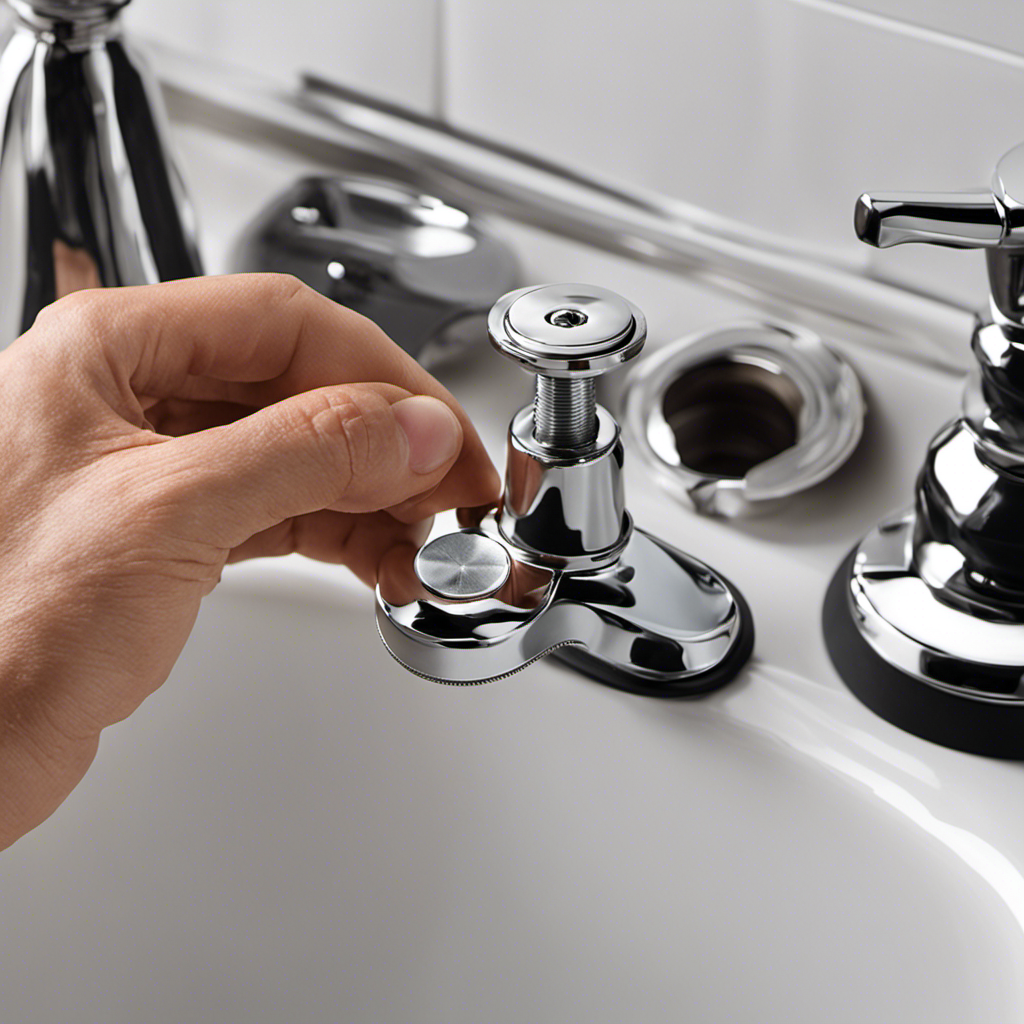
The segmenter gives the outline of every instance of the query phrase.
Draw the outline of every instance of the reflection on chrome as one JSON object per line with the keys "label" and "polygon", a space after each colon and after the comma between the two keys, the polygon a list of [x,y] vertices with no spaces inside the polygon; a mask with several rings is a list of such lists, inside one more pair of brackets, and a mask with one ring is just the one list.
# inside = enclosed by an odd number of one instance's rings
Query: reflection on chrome
{"label": "reflection on chrome", "polygon": [[625,506],[622,478],[623,451],[617,422],[595,402],[592,379],[639,353],[647,333],[644,316],[636,307],[603,288],[571,284],[520,289],[503,297],[491,310],[489,330],[494,347],[538,376],[535,402],[518,412],[510,425],[505,491],[500,511],[462,510],[462,531],[430,541],[418,554],[411,546],[393,551],[381,566],[377,594],[377,626],[390,653],[409,670],[440,682],[462,684],[488,681],[516,672],[550,651],[604,683],[651,696],[695,695],[721,686],[739,671],[753,648],[753,627],[749,611],[736,589],[706,565],[635,528]]}
{"label": "reflection on chrome", "polygon": [[[879,524],[861,543],[843,571],[844,615],[836,610],[833,635],[846,649],[833,651],[835,663],[853,691],[882,716],[912,732],[954,747],[997,756],[1024,757],[1024,543],[1020,527],[1024,514],[1024,239],[1020,213],[1024,205],[1024,145],[1000,159],[990,192],[861,196],[854,220],[862,240],[881,247],[915,241],[961,248],[986,248],[993,322],[977,326],[971,343],[978,365],[966,384],[962,415],[943,428],[931,442],[917,483],[914,509]],[[868,646],[867,662],[857,643]]]}
{"label": "reflection on chrome", "polygon": [[5,255],[5,271],[0,289],[0,348],[27,330],[40,308],[67,293],[88,287],[149,283],[201,274],[192,218],[178,174],[168,158],[161,97],[145,66],[121,36],[119,11],[128,0],[9,0],[17,14],[0,58],[0,122],[4,126],[0,159],[0,249]]}
{"label": "reflection on chrome", "polygon": [[[744,613],[726,582],[703,564],[635,528],[619,558],[604,570],[586,573],[544,568],[523,561],[524,553],[508,546],[512,566],[507,582],[489,597],[465,601],[447,600],[427,590],[414,571],[415,548],[396,549],[382,566],[378,589],[378,628],[389,651],[403,665],[418,674],[448,684],[484,682],[517,672],[548,652],[571,645],[582,649],[565,659],[607,682],[619,675],[626,688],[658,695],[698,693],[707,688],[704,676],[734,652]],[[493,519],[483,525],[497,543],[506,544]]]}
{"label": "reflection on chrome", "polygon": [[343,175],[302,177],[273,199],[244,230],[235,248],[231,269],[246,272],[268,271],[292,274],[326,296],[368,317],[425,366],[435,364],[483,341],[487,311],[495,300],[518,283],[518,266],[513,252],[482,219],[406,183],[348,172]]}
{"label": "reflection on chrome", "polygon": [[786,499],[825,480],[854,452],[862,433],[866,404],[854,370],[815,333],[795,326],[755,321],[744,321],[694,333],[666,346],[636,366],[625,388],[625,425],[637,447],[668,489],[700,513],[737,518],[777,510]]}

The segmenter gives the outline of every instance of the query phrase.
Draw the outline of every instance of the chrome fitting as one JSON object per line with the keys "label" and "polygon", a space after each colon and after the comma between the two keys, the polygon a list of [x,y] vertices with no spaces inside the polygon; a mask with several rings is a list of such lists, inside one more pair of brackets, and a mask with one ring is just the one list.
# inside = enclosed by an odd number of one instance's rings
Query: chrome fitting
{"label": "chrome fitting", "polygon": [[849,458],[862,436],[866,402],[854,370],[814,333],[801,327],[754,321],[743,321],[695,333],[668,345],[636,365],[625,386],[624,416],[627,433],[667,489],[701,513],[729,518],[752,516],[775,511],[789,498],[825,480]]}
{"label": "chrome fitting", "polygon": [[621,471],[624,456],[617,421],[596,403],[594,385],[596,377],[625,363],[640,353],[646,339],[646,319],[640,310],[613,292],[594,286],[571,284],[524,288],[509,293],[495,304],[488,319],[489,336],[495,349],[536,375],[534,404],[515,415],[509,430],[505,494],[498,523],[503,538],[521,550],[524,561],[567,569],[591,569],[610,564],[622,550],[633,526],[625,508]]}
{"label": "chrome fitting", "polygon": [[165,118],[156,81],[121,33],[119,12],[128,0],[7,0],[17,13],[0,57],[0,78],[5,84],[0,106],[0,243],[5,271],[0,282],[0,349],[28,330],[41,308],[70,292],[85,288],[142,284],[202,275],[193,215],[177,170],[170,159]]}
{"label": "chrome fitting", "polygon": [[986,248],[994,322],[977,327],[971,344],[979,365],[967,381],[962,414],[942,429],[930,444],[917,484],[914,508],[881,523],[857,546],[840,568],[825,603],[825,637],[834,662],[850,689],[873,710],[906,730],[948,746],[994,756],[1024,758],[1024,535],[1019,527],[1024,517],[1024,300],[1020,284],[1024,270],[1024,230],[1019,213],[1024,207],[1024,146],[1017,147],[999,161],[990,193],[861,196],[854,221],[861,239],[881,247],[915,241],[961,248]]}
{"label": "chrome fitting", "polygon": [[377,591],[377,620],[382,639],[394,658],[416,673],[447,684],[483,682],[514,673],[549,652],[604,683],[651,696],[686,696],[713,690],[732,678],[750,656],[754,627],[745,601],[726,580],[706,566],[637,529],[626,510],[622,480],[623,450],[617,421],[594,401],[593,379],[638,354],[646,336],[646,321],[638,309],[608,290],[579,284],[521,289],[503,297],[490,312],[489,331],[494,347],[539,376],[534,403],[518,411],[510,426],[505,490],[500,512],[487,515],[470,528],[432,540],[415,557],[398,550],[382,566]]}

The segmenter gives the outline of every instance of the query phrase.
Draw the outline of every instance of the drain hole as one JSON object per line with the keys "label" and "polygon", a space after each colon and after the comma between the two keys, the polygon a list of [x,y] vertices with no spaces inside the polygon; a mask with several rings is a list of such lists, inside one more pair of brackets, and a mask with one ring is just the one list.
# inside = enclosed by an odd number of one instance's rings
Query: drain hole
{"label": "drain hole", "polygon": [[753,467],[777,455],[798,442],[798,415],[803,404],[799,390],[791,379],[761,366],[724,358],[696,365],[683,371],[664,392],[662,402],[663,414],[672,431],[681,464],[697,472],[714,477],[741,478]]}

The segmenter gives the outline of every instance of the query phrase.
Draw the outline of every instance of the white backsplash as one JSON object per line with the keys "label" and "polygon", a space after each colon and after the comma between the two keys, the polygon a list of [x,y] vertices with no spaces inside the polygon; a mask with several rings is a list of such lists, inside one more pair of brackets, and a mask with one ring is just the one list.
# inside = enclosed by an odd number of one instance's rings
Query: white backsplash
{"label": "white backsplash", "polygon": [[514,5],[489,5],[469,0],[448,0],[448,115],[458,124],[619,179],[636,182],[758,226],[819,245],[909,285],[941,292],[971,306],[984,306],[987,293],[982,255],[913,245],[881,252],[860,245],[851,228],[854,201],[862,190],[954,190],[987,184],[999,155],[1023,139],[1017,110],[1024,87],[1024,60],[991,58],[978,48],[945,45],[933,35],[863,16],[840,5],[781,0],[720,0],[715,5],[639,2],[627,6],[582,4],[568,0],[520,0]]}
{"label": "white backsplash", "polygon": [[126,28],[139,35],[146,36],[216,61],[289,81],[303,71],[315,71],[371,93],[424,110],[433,108],[436,88],[438,0],[404,0],[395,4],[360,0],[220,0],[135,0],[125,11]]}
{"label": "white backsplash", "polygon": [[1023,139],[1016,112],[1024,89],[1024,60],[1008,50],[1024,48],[1024,4],[998,0],[968,9],[918,0],[728,0],[710,3],[637,0],[629,5],[561,0],[405,0],[396,6],[360,0],[296,0],[285,6],[269,0],[185,0],[171,5],[154,0],[135,0],[125,14],[131,29],[212,58],[290,79],[306,68],[422,110],[442,109],[454,123],[603,175],[639,184],[816,246],[880,276],[982,309],[988,296],[981,255],[914,245],[880,252],[859,244],[851,228],[854,199],[864,190],[950,190],[985,185],[999,156]]}

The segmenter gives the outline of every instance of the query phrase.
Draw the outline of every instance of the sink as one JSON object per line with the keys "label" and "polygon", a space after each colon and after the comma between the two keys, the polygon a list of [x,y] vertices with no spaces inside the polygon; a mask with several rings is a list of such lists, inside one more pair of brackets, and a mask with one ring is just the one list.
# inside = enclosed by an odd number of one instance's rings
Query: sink
{"label": "sink", "polygon": [[4,922],[3,1020],[15,1021],[574,1021],[867,1020],[938,1021],[1011,1020],[1021,1016],[1021,877],[995,850],[933,818],[912,789],[935,784],[925,765],[897,757],[851,726],[846,695],[756,662],[734,686],[696,702],[658,702],[601,687],[548,659],[509,679],[478,687],[445,687],[411,676],[387,658],[373,629],[370,596],[346,572],[293,559],[234,567],[207,604],[173,677],[131,720],[106,733],[96,766],[59,814],[0,858],[0,917]]}
{"label": "sink", "polygon": [[[870,411],[862,446],[836,475],[778,516],[728,524],[689,513],[655,485],[636,453],[627,449],[626,492],[636,523],[720,569],[749,599],[759,626],[754,658],[733,684],[696,702],[661,702],[601,687],[548,658],[513,677],[479,687],[445,687],[411,676],[389,659],[375,632],[372,595],[341,569],[292,558],[233,566],[209,599],[172,678],[127,721],[105,732],[93,770],[56,814],[0,857],[0,1023],[69,1021],[140,1022],[564,1022],[879,1021],[992,1024],[1024,1019],[1024,765],[958,754],[908,735],[871,714],[838,681],[818,631],[821,602],[834,567],[868,526],[906,501],[927,440],[958,405],[961,382],[955,376],[859,346],[830,336],[865,382]],[[697,328],[757,314],[737,299],[715,296],[695,282],[504,222],[531,280],[587,279],[627,295],[648,313],[651,350]],[[184,168],[205,168],[191,179],[212,269],[220,270],[236,229],[265,199],[311,168],[308,160],[180,126],[176,137]],[[528,379],[483,347],[442,378],[464,403],[499,465],[509,417],[528,398]]]}

